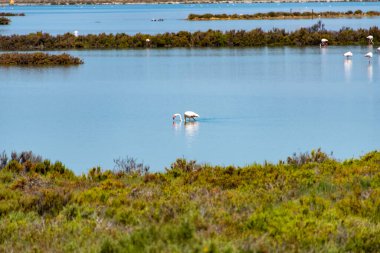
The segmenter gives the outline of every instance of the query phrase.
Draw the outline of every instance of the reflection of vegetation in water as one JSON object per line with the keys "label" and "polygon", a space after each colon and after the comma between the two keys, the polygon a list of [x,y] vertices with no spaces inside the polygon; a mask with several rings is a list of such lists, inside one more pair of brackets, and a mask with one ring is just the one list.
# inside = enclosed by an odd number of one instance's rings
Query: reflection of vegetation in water
{"label": "reflection of vegetation in water", "polygon": [[200,21],[203,20],[259,20],[266,19],[264,20],[277,19],[302,19],[325,18],[358,18],[369,17],[380,16],[380,12],[376,11],[370,11],[364,12],[360,10],[355,11],[337,12],[330,11],[320,12],[309,11],[305,12],[291,12],[293,11],[285,12],[270,12],[266,13],[244,14],[213,14],[209,13],[205,14],[189,14],[187,19],[190,20]]}
{"label": "reflection of vegetation in water", "polygon": [[[104,171],[99,168],[92,169],[85,175],[76,176],[60,162],[53,163],[29,152],[13,153],[9,160],[5,153],[0,154],[0,251],[22,252],[28,249],[38,249],[42,251],[73,252],[83,251],[90,252],[271,252],[279,251],[286,252],[334,251],[341,252],[376,252],[380,246],[380,152],[371,152],[359,159],[351,159],[340,162],[318,150],[310,153],[295,155],[276,164],[266,163],[262,165],[255,164],[239,168],[231,166],[226,167],[203,165],[180,158],[162,173],[147,173],[143,171],[113,170]],[[133,167],[127,160],[126,167]]]}
{"label": "reflection of vegetation in water", "polygon": [[0,54],[0,65],[19,65],[24,66],[29,65],[37,65],[41,66],[46,65],[76,65],[83,64],[82,60],[76,57],[71,56],[67,54],[51,55],[44,53],[37,52],[39,53],[8,53]]}
{"label": "reflection of vegetation in water", "polygon": [[184,31],[173,33],[168,33],[153,35],[139,33],[135,35],[119,34],[108,34],[86,35],[76,36],[69,33],[55,36],[40,32],[32,34],[24,35],[0,36],[0,50],[37,50],[76,49],[116,49],[139,48],[152,48],[195,47],[199,48],[208,47],[249,47],[272,46],[312,46],[319,45],[322,38],[328,39],[330,45],[368,45],[367,35],[373,35],[375,43],[380,39],[380,30],[377,26],[366,29],[359,29],[343,28],[338,31],[329,31],[325,29],[323,24],[319,21],[316,25],[308,28],[303,28],[293,31],[287,31],[275,28],[269,31],[264,31],[260,28],[249,31],[239,30],[233,30],[224,32],[217,30],[210,30],[203,32],[199,31],[194,33]]}

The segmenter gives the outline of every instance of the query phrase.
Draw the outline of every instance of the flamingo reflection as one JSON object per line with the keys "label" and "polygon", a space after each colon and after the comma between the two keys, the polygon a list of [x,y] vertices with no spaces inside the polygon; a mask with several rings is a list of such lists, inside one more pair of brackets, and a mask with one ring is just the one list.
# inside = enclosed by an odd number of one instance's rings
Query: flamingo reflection
{"label": "flamingo reflection", "polygon": [[369,82],[372,82],[373,78],[373,68],[372,64],[369,64],[367,70],[367,71]]}
{"label": "flamingo reflection", "polygon": [[184,127],[185,125],[185,135],[188,137],[193,137],[198,133],[199,127],[199,122],[185,122]]}
{"label": "flamingo reflection", "polygon": [[185,122],[184,126],[185,128],[185,135],[187,142],[188,145],[191,145],[194,139],[197,135],[199,130],[199,122]]}
{"label": "flamingo reflection", "polygon": [[344,64],[344,69],[346,81],[349,81],[351,79],[352,67],[352,60],[350,59],[345,59]]}
{"label": "flamingo reflection", "polygon": [[172,126],[176,134],[179,134],[181,132],[182,126],[182,122],[177,122],[173,121]]}

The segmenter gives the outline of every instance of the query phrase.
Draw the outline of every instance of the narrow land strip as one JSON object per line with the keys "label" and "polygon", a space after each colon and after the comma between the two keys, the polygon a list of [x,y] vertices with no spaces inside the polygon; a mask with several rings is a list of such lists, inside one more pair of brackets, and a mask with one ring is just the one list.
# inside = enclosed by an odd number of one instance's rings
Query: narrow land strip
{"label": "narrow land strip", "polygon": [[244,14],[209,14],[211,13],[203,14],[189,14],[187,20],[194,21],[200,21],[223,20],[271,20],[294,19],[305,19],[328,18],[367,18],[380,16],[380,12],[376,11],[371,11],[363,12],[362,10],[350,11],[352,10],[344,12],[334,12],[330,11],[322,12],[312,12],[314,11],[306,12],[291,12],[293,11],[285,12],[270,12],[266,13]]}
{"label": "narrow land strip", "polygon": [[11,21],[10,19],[4,17],[0,17],[0,25],[9,25]]}
{"label": "narrow land strip", "polygon": [[74,57],[68,54],[51,55],[45,53],[37,52],[35,53],[8,53],[0,54],[0,65],[3,66],[41,66],[72,65],[76,65],[83,64],[82,60],[76,57]]}
{"label": "narrow land strip", "polygon": [[319,46],[322,38],[327,39],[330,45],[337,45],[341,46],[352,45],[368,45],[369,42],[367,38],[370,35],[374,36],[372,42],[376,45],[380,40],[380,29],[375,26],[368,29],[359,29],[343,28],[338,31],[329,31],[324,29],[324,25],[320,22],[308,28],[302,28],[291,32],[276,28],[269,31],[264,31],[260,28],[249,31],[241,30],[221,31],[217,30],[213,30],[192,32],[182,31],[175,33],[166,33],[153,35],[140,33],[133,35],[123,34],[94,34],[75,36],[74,34],[68,33],[61,35],[52,35],[39,32],[26,35],[20,35],[0,36],[0,50],[7,51],[36,50],[88,49],[126,49],[149,48],[194,48],[217,47],[251,47],[274,46]]}

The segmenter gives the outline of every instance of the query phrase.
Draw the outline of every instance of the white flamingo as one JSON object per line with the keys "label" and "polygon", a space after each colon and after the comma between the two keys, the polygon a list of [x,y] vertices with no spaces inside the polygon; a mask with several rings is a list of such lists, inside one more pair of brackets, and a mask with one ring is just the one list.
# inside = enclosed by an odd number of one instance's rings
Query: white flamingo
{"label": "white flamingo", "polygon": [[324,38],[322,38],[321,41],[320,47],[326,47],[328,44],[328,40]]}
{"label": "white flamingo", "polygon": [[368,43],[371,44],[373,44],[373,37],[374,36],[370,35],[366,37],[368,39]]}
{"label": "white flamingo", "polygon": [[377,51],[380,52],[380,46],[378,49],[377,47]]}
{"label": "white flamingo", "polygon": [[[187,119],[191,119],[195,120],[196,118],[201,117],[196,113],[191,111],[187,111],[185,112],[184,113],[184,121],[186,122]],[[174,113],[172,117],[173,119],[174,120],[175,120],[177,116],[178,117],[180,118],[180,121],[182,121],[182,117],[181,114],[177,113],[175,115]]]}
{"label": "white flamingo", "polygon": [[344,53],[344,55],[347,59],[353,56],[353,53],[351,51],[347,51],[349,52]]}
{"label": "white flamingo", "polygon": [[369,59],[369,63],[370,63],[372,56],[373,58],[373,53],[372,52],[368,52],[365,56],[366,57]]}

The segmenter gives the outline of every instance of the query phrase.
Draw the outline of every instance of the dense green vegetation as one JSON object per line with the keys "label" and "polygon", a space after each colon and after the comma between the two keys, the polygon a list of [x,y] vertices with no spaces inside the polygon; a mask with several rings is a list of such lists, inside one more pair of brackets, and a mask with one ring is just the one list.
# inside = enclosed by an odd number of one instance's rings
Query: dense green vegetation
{"label": "dense green vegetation", "polygon": [[318,23],[308,28],[302,28],[295,31],[288,32],[283,29],[274,29],[266,32],[261,29],[255,29],[250,31],[238,30],[233,30],[225,32],[210,30],[203,32],[198,31],[193,33],[184,31],[176,33],[167,33],[154,35],[144,34],[129,35],[125,34],[114,34],[82,35],[77,37],[70,33],[55,36],[41,32],[23,35],[0,36],[0,50],[48,50],[71,49],[117,49],[140,48],[146,48],[199,47],[249,47],[272,46],[312,46],[319,45],[322,37],[328,39],[330,45],[368,45],[366,37],[373,34],[375,44],[380,38],[380,30],[377,26],[366,29],[360,29],[354,30],[350,28],[343,28],[338,31],[330,31],[326,30],[321,22]]}
{"label": "dense green vegetation", "polygon": [[244,14],[209,14],[211,13],[203,14],[189,14],[188,19],[192,21],[213,20],[251,20],[274,19],[302,19],[325,18],[358,18],[369,17],[380,16],[380,12],[376,11],[372,11],[364,12],[360,10],[355,11],[339,12],[328,11],[322,12],[271,12],[266,13]]}
{"label": "dense green vegetation", "polygon": [[0,12],[0,16],[25,16],[25,14],[23,13],[12,13],[4,12]]}
{"label": "dense green vegetation", "polygon": [[76,57],[71,56],[65,53],[64,54],[52,55],[44,53],[38,52],[36,53],[8,53],[0,54],[0,65],[76,65],[83,64],[82,60]]}
{"label": "dense green vegetation", "polygon": [[7,25],[12,21],[10,19],[3,17],[0,16],[0,25]]}
{"label": "dense green vegetation", "polygon": [[378,252],[380,245],[380,152],[371,152],[360,158],[339,162],[317,149],[309,154],[294,155],[276,164],[255,164],[239,168],[231,166],[225,167],[201,165],[180,158],[162,173],[149,173],[145,166],[136,164],[133,159],[118,163],[119,170],[109,171],[93,168],[86,175],[76,176],[60,162],[53,163],[29,152],[13,153],[9,160],[5,153],[0,154],[0,251],[9,252],[226,252]]}

